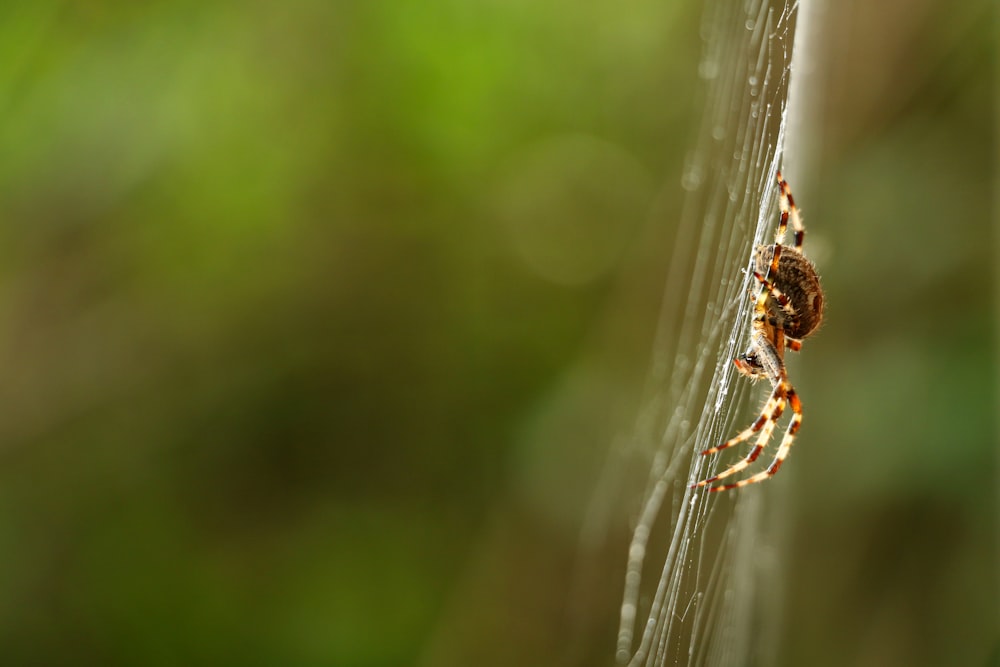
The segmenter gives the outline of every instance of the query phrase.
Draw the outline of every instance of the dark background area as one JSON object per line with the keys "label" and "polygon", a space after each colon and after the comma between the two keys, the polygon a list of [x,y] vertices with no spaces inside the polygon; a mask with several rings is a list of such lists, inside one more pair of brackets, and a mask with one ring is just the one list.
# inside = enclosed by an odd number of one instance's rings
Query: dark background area
{"label": "dark background area", "polygon": [[[615,437],[630,430],[647,372],[670,246],[683,195],[679,177],[698,119],[701,9],[697,3],[375,2],[8,3],[0,11],[0,515],[0,650],[11,665],[601,665],[611,663],[628,532],[610,536],[601,554],[580,554],[580,529]],[[885,3],[828,3],[816,54],[822,74],[813,171],[793,185],[828,296],[827,323],[794,364],[807,418],[780,483],[793,486],[780,665],[983,665],[997,650],[996,331],[996,15],[985,0],[948,5],[896,0]],[[606,571],[606,588],[581,592],[573,586],[582,567]]]}

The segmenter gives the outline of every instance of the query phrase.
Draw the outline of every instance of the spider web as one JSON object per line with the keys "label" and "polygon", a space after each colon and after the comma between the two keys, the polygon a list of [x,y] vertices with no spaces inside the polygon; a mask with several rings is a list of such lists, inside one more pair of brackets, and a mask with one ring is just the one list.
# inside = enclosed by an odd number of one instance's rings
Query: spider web
{"label": "spider web", "polygon": [[[773,663],[780,615],[778,564],[782,503],[773,499],[784,485],[753,486],[743,491],[712,494],[688,486],[736,461],[735,449],[713,458],[691,455],[721,442],[750,422],[749,398],[768,393],[739,377],[731,360],[746,349],[749,336],[752,247],[772,237],[777,219],[775,177],[786,132],[793,35],[798,19],[798,2],[707,0],[702,29],[704,49],[698,72],[704,82],[702,122],[684,171],[685,200],[670,265],[655,351],[642,411],[632,438],[617,448],[606,470],[605,493],[628,493],[628,488],[642,488],[641,501],[633,503],[633,530],[628,552],[616,650],[619,665],[737,665]],[[757,462],[766,466],[773,444]]]}

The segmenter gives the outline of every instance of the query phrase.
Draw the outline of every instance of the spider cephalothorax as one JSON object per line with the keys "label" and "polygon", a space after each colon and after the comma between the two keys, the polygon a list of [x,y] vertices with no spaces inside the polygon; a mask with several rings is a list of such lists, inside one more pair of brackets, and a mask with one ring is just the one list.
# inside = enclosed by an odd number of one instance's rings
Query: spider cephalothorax
{"label": "spider cephalothorax", "polygon": [[[802,421],[802,409],[797,394],[788,379],[784,363],[784,349],[800,350],[803,340],[817,329],[823,318],[824,297],[815,267],[802,253],[804,228],[789,187],[778,171],[780,220],[773,245],[760,245],[755,249],[753,274],[758,286],[756,293],[751,295],[754,300],[754,315],[749,350],[733,360],[739,372],[754,379],[766,378],[771,382],[773,390],[760,415],[749,427],[724,443],[704,451],[703,455],[712,454],[745,441],[759,432],[755,445],[744,459],[715,476],[692,485],[704,486],[742,471],[757,459],[770,439],[777,422],[786,406],[790,406],[793,414],[773,462],[763,471],[736,483],[712,487],[711,491],[726,490],[765,480],[775,474],[787,456]],[[790,217],[794,232],[794,246],[782,245]]]}

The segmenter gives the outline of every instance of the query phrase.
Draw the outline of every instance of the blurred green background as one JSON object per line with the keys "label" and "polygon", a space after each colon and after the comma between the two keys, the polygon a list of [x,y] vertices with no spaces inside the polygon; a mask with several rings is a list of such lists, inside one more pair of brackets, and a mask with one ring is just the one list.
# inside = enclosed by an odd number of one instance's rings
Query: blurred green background
{"label": "blurred green background", "polygon": [[[10,665],[598,665],[611,663],[628,530],[605,536],[605,548],[582,556],[578,536],[614,438],[630,428],[647,371],[674,224],[682,202],[680,175],[698,120],[699,3],[638,0],[627,4],[552,2],[43,2],[6,2],[0,13],[0,366],[0,651]],[[797,362],[807,419],[783,483],[795,486],[782,664],[983,664],[996,645],[995,227],[996,29],[987,0],[951,6],[898,1],[831,5],[817,54],[827,76],[811,180],[795,184],[829,297],[828,324]],[[606,587],[581,592],[572,585],[581,569],[606,573]]]}

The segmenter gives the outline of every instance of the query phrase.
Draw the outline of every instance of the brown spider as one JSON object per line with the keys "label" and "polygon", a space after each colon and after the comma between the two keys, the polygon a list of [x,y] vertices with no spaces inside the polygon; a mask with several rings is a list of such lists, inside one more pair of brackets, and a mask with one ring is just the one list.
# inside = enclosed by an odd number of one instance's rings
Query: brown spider
{"label": "brown spider", "polygon": [[[783,359],[785,347],[795,351],[801,350],[802,340],[815,331],[822,321],[824,297],[814,265],[802,254],[804,228],[789,187],[778,171],[780,220],[773,245],[761,245],[756,248],[754,277],[759,284],[755,299],[750,347],[748,351],[733,360],[739,372],[755,380],[765,378],[771,382],[773,390],[760,415],[749,427],[720,445],[703,451],[702,455],[713,454],[743,442],[759,431],[755,445],[745,458],[715,476],[694,484],[693,488],[707,485],[742,471],[755,461],[765,448],[786,405],[790,405],[793,415],[774,459],[764,471],[731,484],[711,487],[710,491],[723,491],[766,480],[777,472],[787,456],[802,422],[802,409],[797,393],[788,379]],[[794,246],[782,245],[790,216],[794,232]]]}

